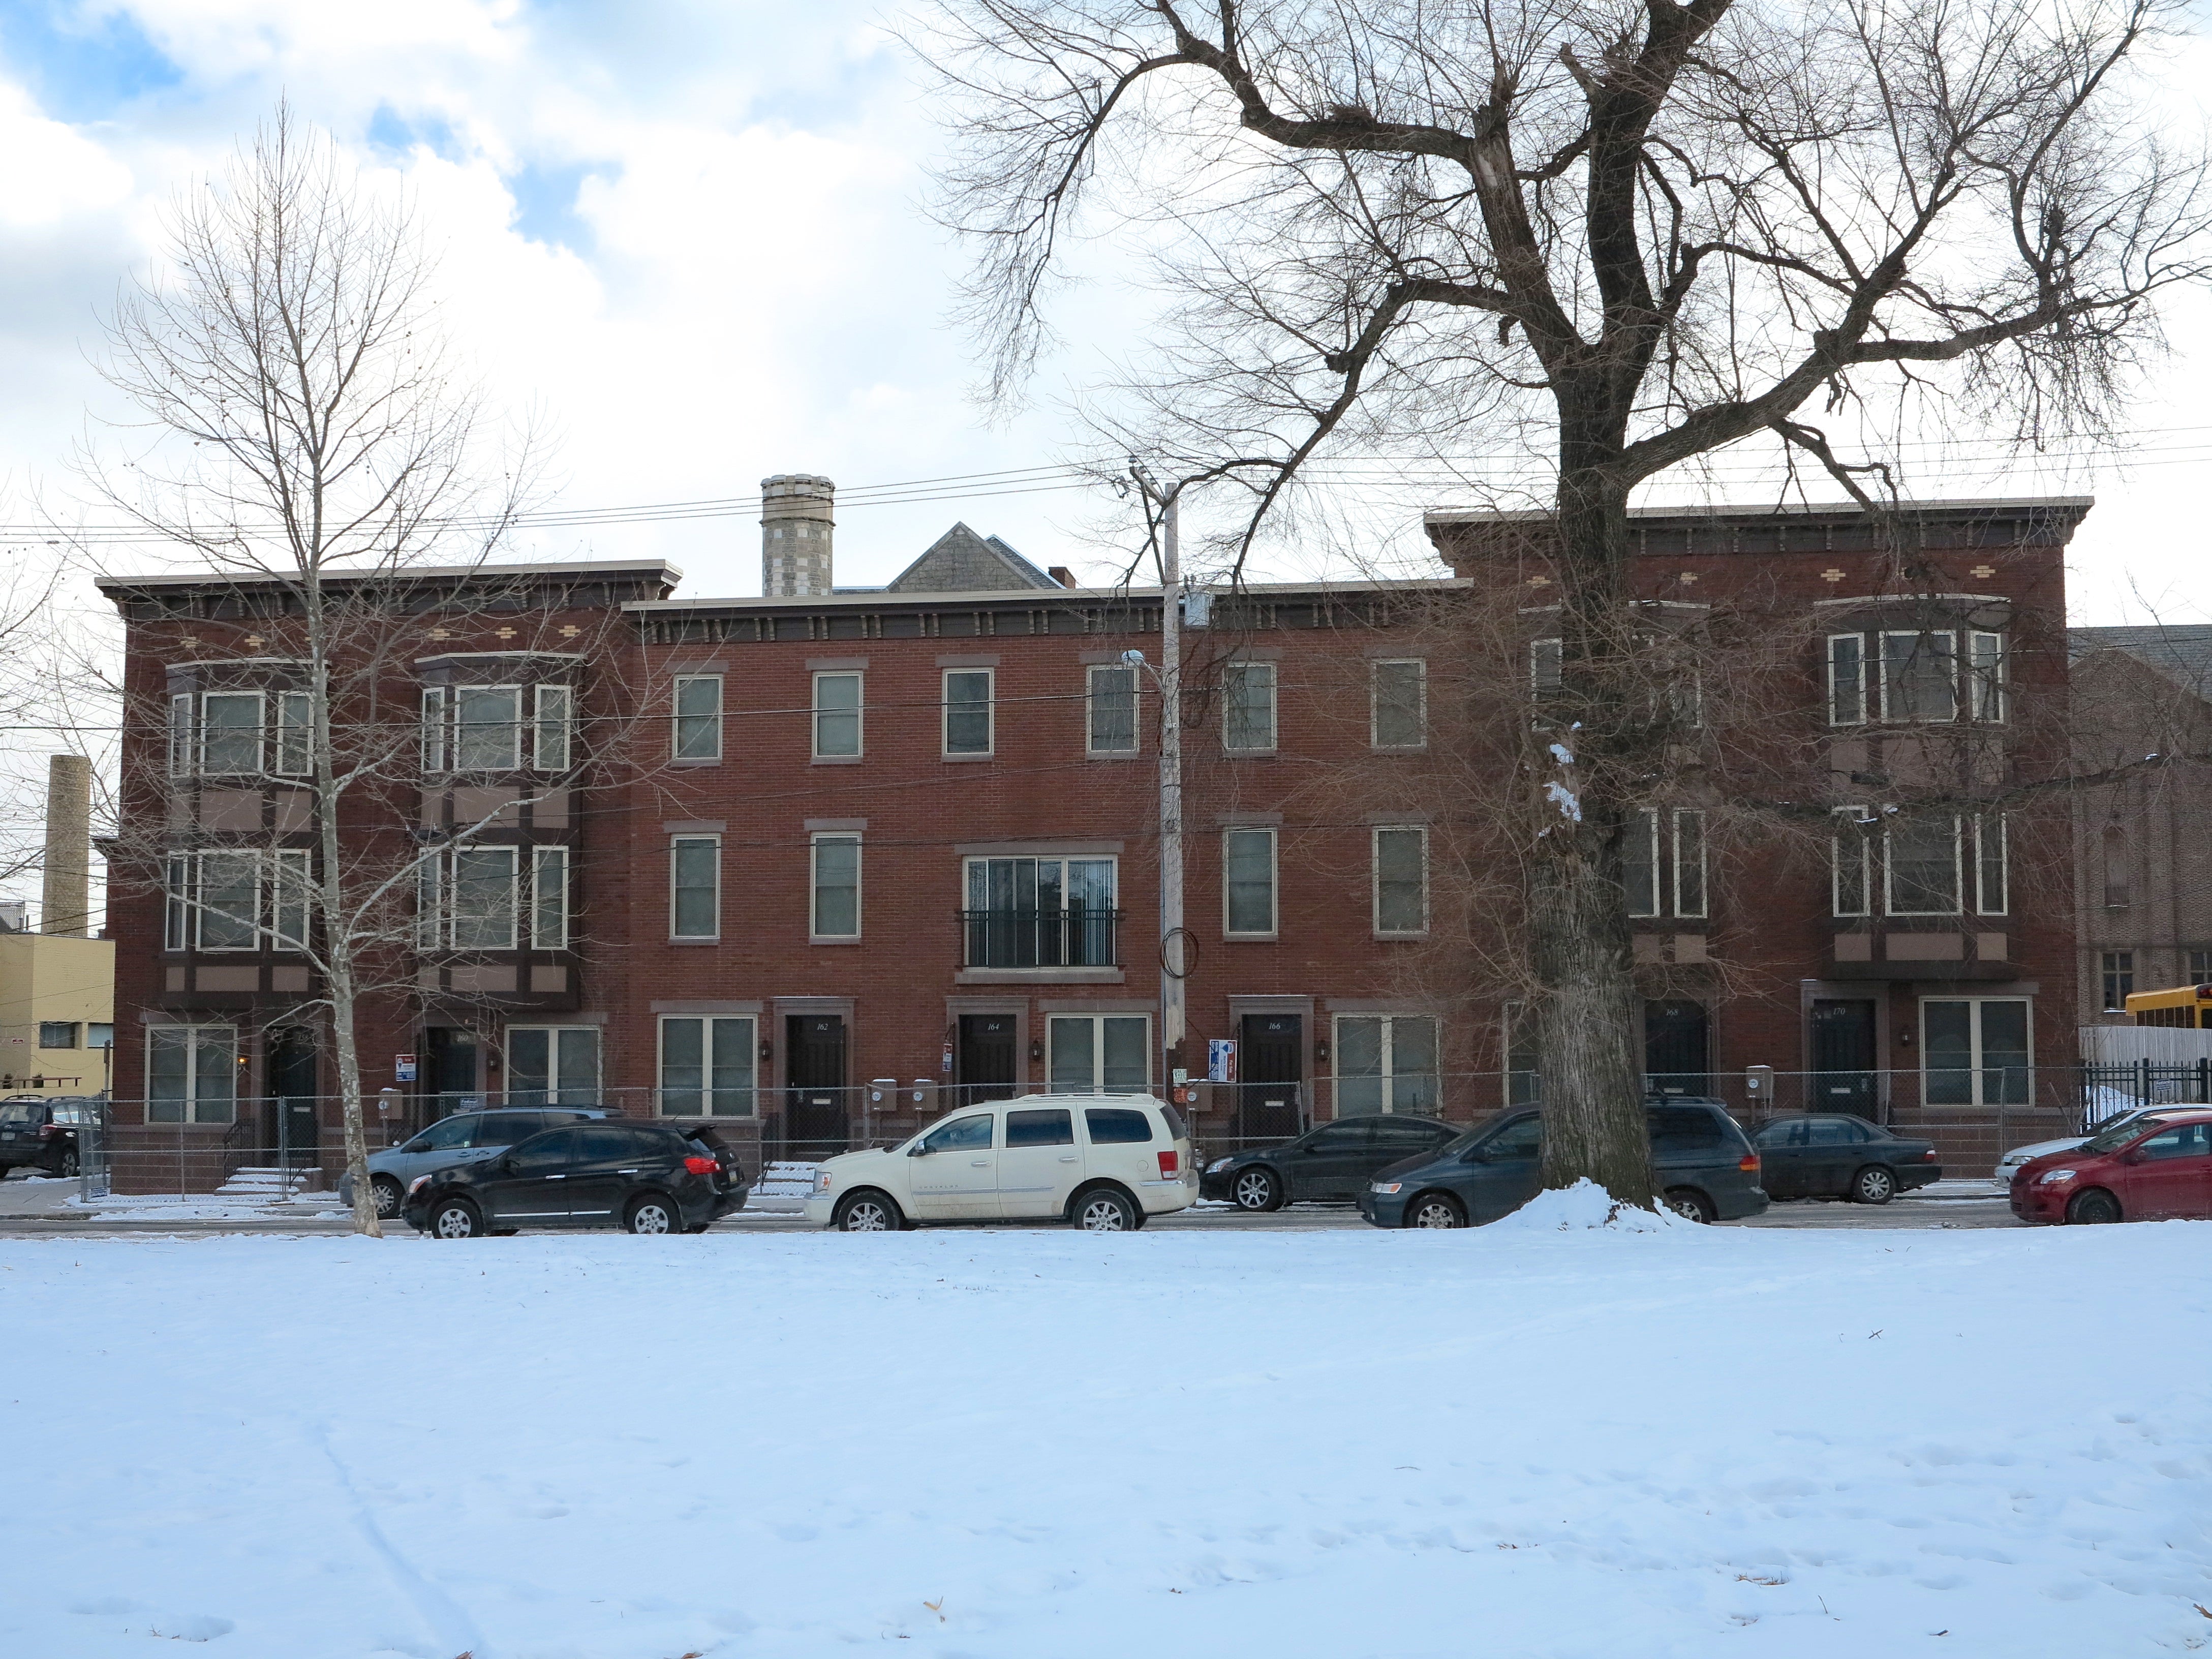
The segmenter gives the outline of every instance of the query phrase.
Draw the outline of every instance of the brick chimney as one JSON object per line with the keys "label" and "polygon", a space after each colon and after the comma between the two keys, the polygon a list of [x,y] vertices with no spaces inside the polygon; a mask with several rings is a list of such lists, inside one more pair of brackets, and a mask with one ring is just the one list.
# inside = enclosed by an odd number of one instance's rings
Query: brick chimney
{"label": "brick chimney", "polygon": [[41,931],[47,934],[83,938],[88,933],[89,900],[91,762],[85,757],[63,754],[51,756],[44,862]]}
{"label": "brick chimney", "polygon": [[806,597],[826,595],[832,592],[835,483],[829,477],[795,474],[770,476],[762,481],[762,591],[764,597]]}

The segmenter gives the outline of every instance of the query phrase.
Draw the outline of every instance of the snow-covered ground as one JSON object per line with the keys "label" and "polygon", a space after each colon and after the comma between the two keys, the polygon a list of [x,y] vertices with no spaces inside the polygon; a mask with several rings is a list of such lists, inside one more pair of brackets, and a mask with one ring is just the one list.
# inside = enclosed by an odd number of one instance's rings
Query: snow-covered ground
{"label": "snow-covered ground", "polygon": [[2212,1634],[2212,1224],[2009,1231],[1555,1231],[1534,1218],[1463,1233],[1292,1232],[1081,1236],[1058,1230],[632,1238],[611,1233],[441,1244],[409,1238],[0,1242],[10,1419],[0,1516],[0,1654],[51,1659],[199,1650],[240,1658],[814,1659],[854,1646],[947,1659],[1545,1656],[2080,1656],[2187,1652]]}

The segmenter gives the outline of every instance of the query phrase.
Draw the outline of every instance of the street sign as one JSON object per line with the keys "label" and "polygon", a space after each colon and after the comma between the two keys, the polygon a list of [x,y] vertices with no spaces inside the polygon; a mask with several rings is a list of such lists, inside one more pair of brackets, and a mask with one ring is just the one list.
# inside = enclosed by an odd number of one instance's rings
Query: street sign
{"label": "street sign", "polygon": [[397,1054],[395,1057],[395,1081],[401,1083],[412,1083],[417,1079],[416,1056],[413,1054]]}
{"label": "street sign", "polygon": [[1211,1039],[1208,1045],[1208,1080],[1214,1083],[1235,1083],[1237,1079],[1237,1043],[1235,1040]]}

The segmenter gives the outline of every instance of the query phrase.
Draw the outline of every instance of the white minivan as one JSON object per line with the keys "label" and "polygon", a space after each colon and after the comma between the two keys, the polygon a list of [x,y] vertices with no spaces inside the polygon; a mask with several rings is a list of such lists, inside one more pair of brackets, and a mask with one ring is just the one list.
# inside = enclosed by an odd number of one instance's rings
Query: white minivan
{"label": "white minivan", "polygon": [[1149,1096],[1029,1095],[956,1110],[898,1147],[842,1154],[821,1164],[805,1210],[808,1219],[849,1231],[894,1231],[916,1224],[997,1219],[1061,1220],[1090,1231],[1133,1231],[1150,1216],[1183,1209],[1194,1201],[1198,1179],[1188,1128],[1173,1106]]}

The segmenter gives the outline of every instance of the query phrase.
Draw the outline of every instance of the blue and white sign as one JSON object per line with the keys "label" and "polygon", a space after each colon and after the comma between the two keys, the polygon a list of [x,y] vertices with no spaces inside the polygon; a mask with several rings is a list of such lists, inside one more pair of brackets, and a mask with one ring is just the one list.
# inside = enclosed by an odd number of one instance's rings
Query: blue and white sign
{"label": "blue and white sign", "polygon": [[1208,1080],[1216,1083],[1235,1083],[1237,1079],[1237,1042],[1233,1040],[1211,1039],[1208,1047]]}

